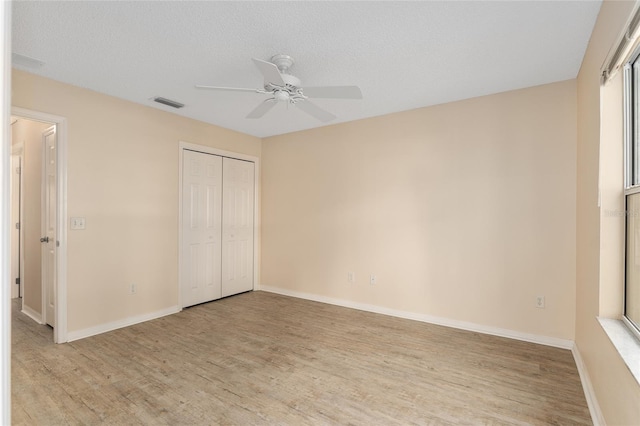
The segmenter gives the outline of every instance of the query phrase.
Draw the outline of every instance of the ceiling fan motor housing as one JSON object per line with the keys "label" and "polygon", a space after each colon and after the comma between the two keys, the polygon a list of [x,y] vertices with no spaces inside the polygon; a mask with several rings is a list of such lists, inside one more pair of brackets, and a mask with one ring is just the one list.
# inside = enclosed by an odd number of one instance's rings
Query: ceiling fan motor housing
{"label": "ceiling fan motor housing", "polygon": [[276,101],[283,102],[290,102],[294,103],[304,98],[302,91],[300,88],[301,82],[297,77],[289,74],[281,74],[282,79],[285,83],[284,87],[279,86],[266,81],[264,87],[267,92],[272,92]]}
{"label": "ceiling fan motor housing", "polygon": [[[292,75],[288,74],[281,74],[282,79],[286,84],[285,88],[295,90],[300,87],[301,83],[300,79]],[[270,82],[265,81],[265,86],[264,84],[265,89],[269,91],[275,88],[279,87]]]}

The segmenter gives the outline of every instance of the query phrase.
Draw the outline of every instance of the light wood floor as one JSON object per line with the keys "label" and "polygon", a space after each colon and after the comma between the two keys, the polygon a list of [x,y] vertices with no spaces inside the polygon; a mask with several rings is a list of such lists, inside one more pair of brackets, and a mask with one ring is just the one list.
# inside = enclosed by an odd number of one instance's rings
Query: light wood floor
{"label": "light wood floor", "polygon": [[256,424],[329,424],[380,425],[409,424],[592,424],[578,374],[570,351],[431,325],[262,292],[252,292],[183,310],[178,314],[66,344],[53,345],[51,329],[37,324],[14,309],[13,322],[12,390],[13,423],[17,425],[102,424],[188,425],[215,424],[249,425]]}

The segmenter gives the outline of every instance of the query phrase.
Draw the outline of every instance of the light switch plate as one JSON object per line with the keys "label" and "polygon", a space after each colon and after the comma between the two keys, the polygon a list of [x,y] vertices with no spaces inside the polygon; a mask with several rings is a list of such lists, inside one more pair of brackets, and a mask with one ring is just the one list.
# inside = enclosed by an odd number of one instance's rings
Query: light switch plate
{"label": "light switch plate", "polygon": [[72,230],[84,230],[86,226],[85,218],[83,217],[71,217],[70,220],[70,226]]}

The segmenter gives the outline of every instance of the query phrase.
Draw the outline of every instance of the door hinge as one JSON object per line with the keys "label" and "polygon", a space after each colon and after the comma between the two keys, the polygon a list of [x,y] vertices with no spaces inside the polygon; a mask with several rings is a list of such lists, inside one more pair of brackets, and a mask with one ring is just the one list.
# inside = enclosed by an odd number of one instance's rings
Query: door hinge
{"label": "door hinge", "polygon": [[16,285],[20,285],[20,279],[19,277],[15,279],[15,283]]}
{"label": "door hinge", "polygon": [[16,170],[16,174],[20,175],[21,173],[21,167],[17,167]]}
{"label": "door hinge", "polygon": [[15,228],[19,230],[20,228],[20,224],[18,221],[15,225]]}

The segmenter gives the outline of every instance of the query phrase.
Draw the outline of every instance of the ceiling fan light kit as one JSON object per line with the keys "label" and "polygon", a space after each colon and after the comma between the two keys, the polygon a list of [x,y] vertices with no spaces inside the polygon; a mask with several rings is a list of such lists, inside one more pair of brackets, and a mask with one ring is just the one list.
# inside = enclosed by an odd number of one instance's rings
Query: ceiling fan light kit
{"label": "ceiling fan light kit", "polygon": [[293,58],[283,54],[273,55],[270,62],[254,58],[253,62],[264,77],[263,89],[238,88],[198,85],[194,87],[201,89],[224,91],[241,91],[272,95],[272,97],[265,100],[247,115],[247,118],[254,119],[262,117],[279,102],[295,105],[304,112],[323,122],[334,120],[336,116],[311,102],[308,98],[358,99],[362,99],[361,90],[356,86],[323,86],[302,88],[300,79],[288,73],[288,71],[294,63]]}

